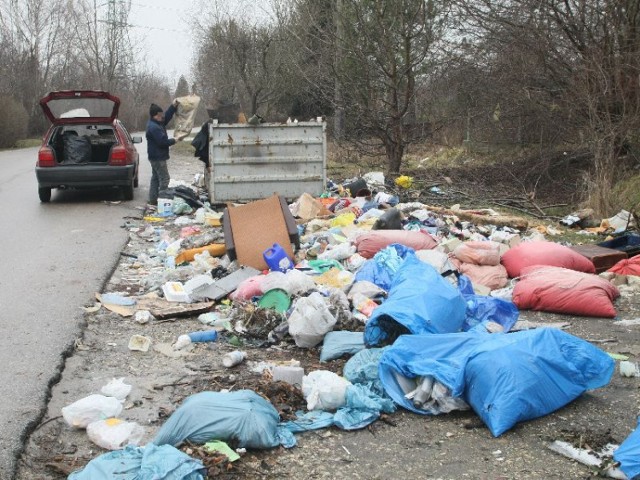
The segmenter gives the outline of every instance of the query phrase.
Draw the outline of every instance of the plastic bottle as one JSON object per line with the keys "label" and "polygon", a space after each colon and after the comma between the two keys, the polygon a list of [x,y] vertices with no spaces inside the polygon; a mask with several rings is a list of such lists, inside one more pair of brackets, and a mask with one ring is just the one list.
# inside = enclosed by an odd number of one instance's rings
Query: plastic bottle
{"label": "plastic bottle", "polygon": [[218,336],[218,332],[215,330],[208,330],[206,331],[202,331],[192,332],[188,334],[188,335],[192,342],[212,342],[216,340]]}
{"label": "plastic bottle", "polygon": [[424,376],[421,382],[416,391],[415,395],[413,399],[413,403],[416,408],[420,408],[430,399],[434,383],[434,378],[431,376]]}
{"label": "plastic bottle", "polygon": [[246,357],[246,352],[238,351],[234,351],[223,355],[222,362],[225,367],[230,368],[235,366],[241,363]]}

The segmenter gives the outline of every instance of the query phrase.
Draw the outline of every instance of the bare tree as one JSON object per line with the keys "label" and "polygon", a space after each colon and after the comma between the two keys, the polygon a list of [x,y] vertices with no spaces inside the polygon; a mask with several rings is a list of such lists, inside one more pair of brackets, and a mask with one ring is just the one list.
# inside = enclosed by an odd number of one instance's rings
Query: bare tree
{"label": "bare tree", "polygon": [[98,5],[97,0],[76,0],[75,28],[74,29],[77,54],[79,58],[80,75],[87,87],[91,87],[109,91],[115,91],[126,84],[134,63],[134,57],[129,36],[128,18],[131,5],[129,0],[113,0],[104,5]]}
{"label": "bare tree", "polygon": [[8,49],[4,62],[8,68],[2,70],[7,90],[25,106],[29,115],[29,131],[36,132],[43,128],[41,114],[34,99],[39,98],[51,85],[51,81],[58,69],[65,65],[64,47],[68,28],[68,2],[64,0],[0,0],[0,30],[2,34],[4,46]]}
{"label": "bare tree", "polygon": [[467,31],[477,33],[479,42],[496,58],[508,56],[515,66],[520,66],[525,74],[518,78],[512,74],[508,77],[512,92],[519,91],[521,97],[541,107],[538,113],[543,114],[546,109],[548,119],[562,118],[560,143],[573,143],[578,148],[587,148],[593,157],[593,169],[589,190],[590,204],[602,214],[608,213],[610,192],[620,165],[620,158],[627,153],[629,145],[635,140],[640,121],[640,88],[637,79],[640,74],[640,3],[636,0],[594,0],[587,2],[580,0],[478,0],[460,2],[469,22]]}
{"label": "bare tree", "polygon": [[414,141],[412,124],[416,121],[415,97],[417,81],[429,76],[439,52],[438,48],[447,26],[449,7],[449,1],[399,0],[342,0],[330,4],[331,15],[317,15],[318,7],[305,0],[292,0],[292,10],[300,25],[314,33],[312,37],[299,28],[295,33],[302,50],[309,53],[322,52],[322,62],[318,64],[316,76],[306,75],[314,87],[322,89],[325,97],[332,100],[339,131],[343,128],[347,137],[366,153],[377,153],[383,147],[387,157],[387,169],[389,173],[399,173],[406,148]]}

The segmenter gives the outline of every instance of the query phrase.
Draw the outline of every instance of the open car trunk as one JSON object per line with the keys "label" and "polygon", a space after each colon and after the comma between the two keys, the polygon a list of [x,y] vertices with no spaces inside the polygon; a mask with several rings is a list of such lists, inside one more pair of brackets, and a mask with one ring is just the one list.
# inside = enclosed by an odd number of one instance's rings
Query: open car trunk
{"label": "open car trunk", "polygon": [[74,125],[57,128],[53,133],[48,143],[53,149],[55,153],[57,163],[61,165],[77,165],[93,163],[99,163],[104,164],[108,163],[112,146],[118,143],[112,125]]}

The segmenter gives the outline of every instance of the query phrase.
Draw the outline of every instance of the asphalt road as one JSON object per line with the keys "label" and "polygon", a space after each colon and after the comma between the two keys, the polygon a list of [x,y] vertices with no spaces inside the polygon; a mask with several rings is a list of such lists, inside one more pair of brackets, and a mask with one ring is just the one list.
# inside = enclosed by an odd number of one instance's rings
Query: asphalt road
{"label": "asphalt road", "polygon": [[42,416],[49,396],[49,387],[57,381],[67,354],[81,334],[83,325],[81,305],[93,305],[94,296],[108,279],[119,258],[119,252],[128,238],[126,230],[121,228],[127,216],[140,216],[141,211],[134,207],[146,204],[150,169],[146,156],[146,144],[136,146],[141,154],[140,188],[136,189],[134,201],[124,202],[118,190],[82,191],[54,191],[50,204],[40,204],[34,170],[37,148],[0,152],[0,199],[2,246],[0,265],[0,400],[0,480],[10,479],[14,474],[16,456],[20,453],[25,437]]}

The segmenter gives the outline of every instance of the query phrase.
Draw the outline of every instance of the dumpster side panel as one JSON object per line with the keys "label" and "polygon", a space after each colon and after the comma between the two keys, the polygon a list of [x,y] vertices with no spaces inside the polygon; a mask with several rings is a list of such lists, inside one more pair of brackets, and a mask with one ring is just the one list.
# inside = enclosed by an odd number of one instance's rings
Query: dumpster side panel
{"label": "dumpster side panel", "polygon": [[304,122],[296,124],[263,124],[256,126],[244,124],[219,124],[210,126],[210,164],[207,179],[210,200],[217,203],[230,201],[253,200],[264,198],[277,194],[293,200],[305,192],[314,195],[319,195],[323,192],[326,181],[326,136],[324,123]]}

